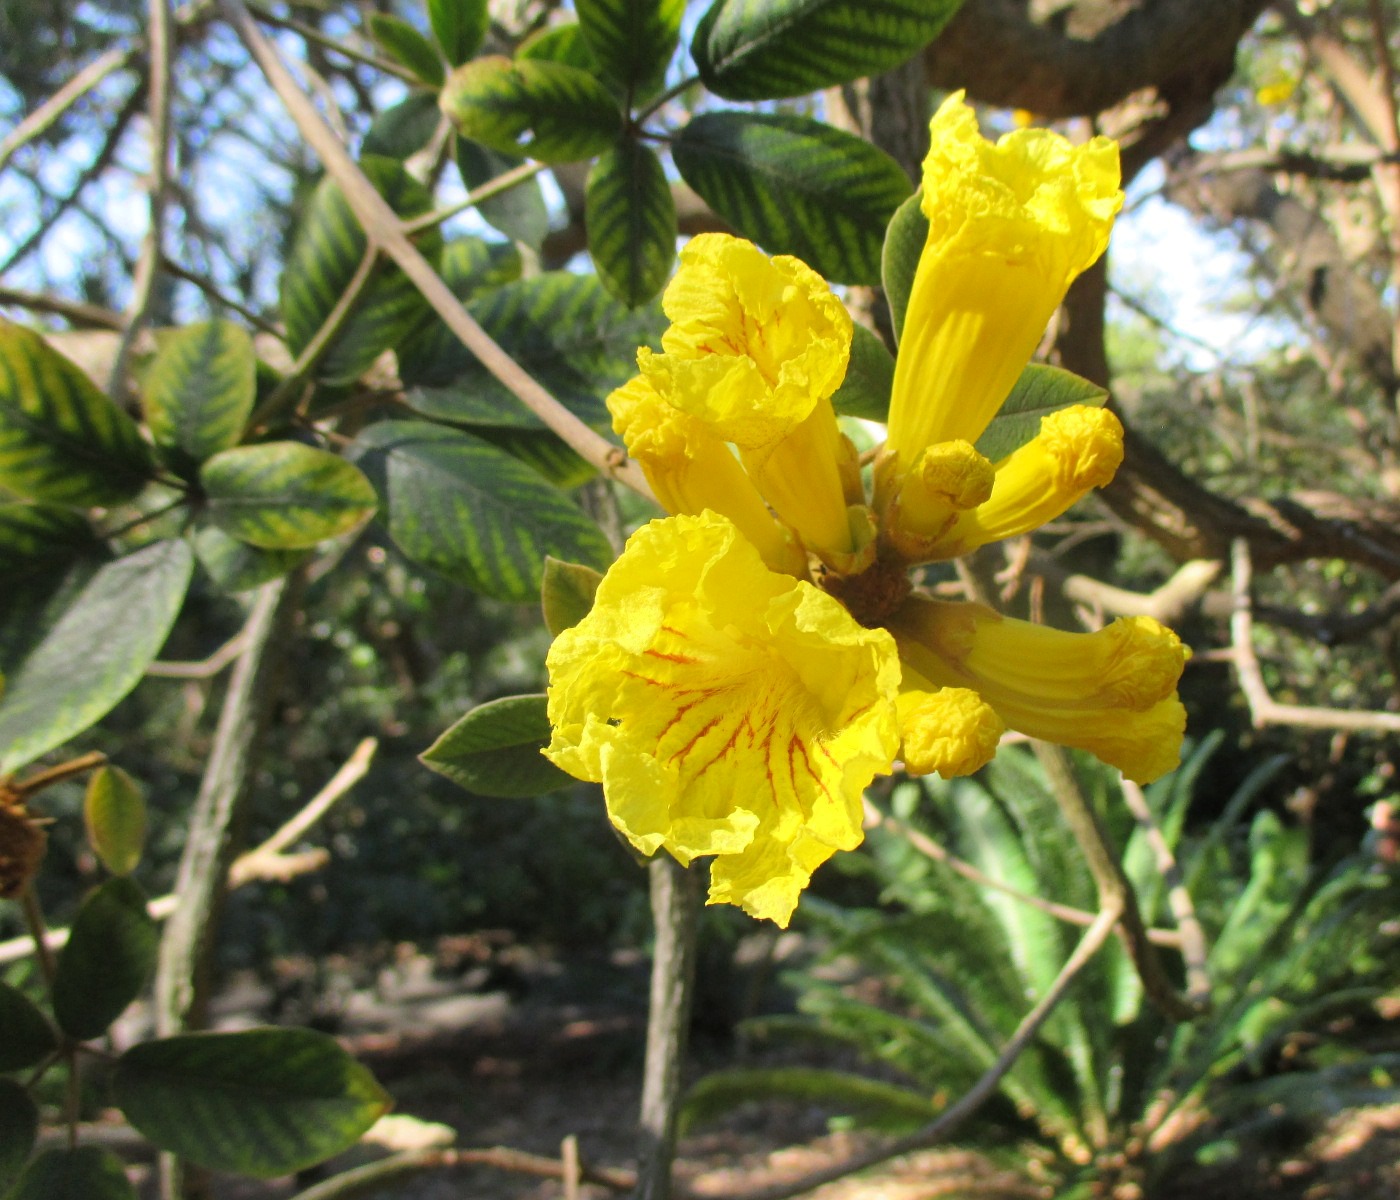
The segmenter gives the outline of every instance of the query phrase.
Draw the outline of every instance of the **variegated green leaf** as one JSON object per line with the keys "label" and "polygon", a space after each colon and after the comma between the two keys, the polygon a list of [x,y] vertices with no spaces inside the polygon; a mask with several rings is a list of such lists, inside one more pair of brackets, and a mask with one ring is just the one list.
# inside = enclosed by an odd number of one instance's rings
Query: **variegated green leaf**
{"label": "variegated green leaf", "polygon": [[434,93],[415,89],[406,98],[376,115],[365,135],[362,145],[362,153],[403,161],[429,144],[442,118]]}
{"label": "variegated green leaf", "polygon": [[303,550],[270,550],[257,547],[236,539],[215,526],[207,526],[194,535],[193,545],[199,564],[219,589],[235,594],[251,590],[288,573],[307,559],[311,551]]}
{"label": "variegated green leaf", "polygon": [[242,328],[227,321],[215,320],[182,328],[165,339],[144,380],[144,407],[148,426],[157,444],[174,452],[182,460],[196,464],[223,450],[238,445],[255,399],[256,357],[251,337]]}
{"label": "variegated green leaf", "polygon": [[963,0],[716,0],[699,23],[690,47],[703,81],[715,94],[734,100],[774,99],[802,95],[887,70],[901,64],[933,40],[960,7]]}
{"label": "variegated green leaf", "polygon": [[114,405],[81,370],[32,331],[0,318],[0,487],[22,498],[81,506],[115,504],[133,497],[149,480],[153,468],[150,454],[133,421]]}
{"label": "variegated green leaf", "polygon": [[[563,404],[590,425],[608,429],[612,421],[604,405],[605,396],[636,373],[636,349],[643,344],[657,347],[666,322],[658,304],[631,310],[610,296],[595,277],[552,272],[493,288],[469,304],[469,312],[504,349]],[[415,388],[408,396],[409,404],[424,415],[461,424],[539,429],[542,424],[458,342],[433,365],[431,378],[451,382]]]}
{"label": "variegated green leaf", "polygon": [[599,67],[576,21],[563,21],[537,32],[521,43],[516,52],[516,60],[533,59],[561,63],[594,74],[599,73]]}
{"label": "variegated green leaf", "polygon": [[[458,299],[469,304],[477,294],[518,279],[523,268],[520,253],[513,244],[488,241],[470,236],[453,240],[444,247],[440,271],[443,280]],[[405,385],[449,382],[458,370],[465,354],[457,337],[440,318],[435,315],[397,347],[399,377]],[[452,364],[444,368],[439,364]]]}
{"label": "variegated green leaf", "polygon": [[598,65],[605,74],[633,95],[662,80],[678,41],[685,0],[574,0],[581,31]]}
{"label": "variegated green leaf", "polygon": [[71,1149],[51,1148],[31,1160],[12,1191],[6,1193],[6,1200],[137,1200],[137,1191],[127,1179],[122,1161],[110,1152],[95,1146],[79,1146]]}
{"label": "variegated green leaf", "polygon": [[621,115],[616,100],[599,81],[584,71],[559,63],[536,59],[512,60],[493,56],[474,60],[454,70],[441,94],[440,105],[462,134],[504,154],[524,154],[543,162],[566,162],[588,159],[608,148],[621,130]]}
{"label": "variegated green leaf", "polygon": [[593,568],[548,557],[545,562],[541,591],[542,612],[547,630],[554,638],[580,622],[592,609],[602,574]]}
{"label": "variegated green leaf", "polygon": [[372,13],[369,19],[370,32],[376,44],[391,58],[403,66],[431,87],[440,87],[445,79],[444,65],[432,43],[408,22],[387,13]]}
{"label": "variegated green leaf", "polygon": [[853,338],[847,371],[840,387],[831,398],[833,406],[838,414],[882,422],[887,421],[894,374],[894,359],[878,336],[863,326],[856,323],[853,328]]}
{"label": "variegated green leaf", "polygon": [[350,532],[372,516],[377,506],[373,487],[355,466],[335,454],[296,442],[274,442],[234,448],[205,462],[200,477],[210,519],[228,534],[251,545],[272,550],[306,549],[321,541]]}
{"label": "variegated green leaf", "polygon": [[[318,184],[303,217],[282,277],[281,308],[291,349],[298,354],[305,350],[347,291],[359,269],[366,250],[366,238],[337,184],[328,178]],[[414,286],[396,267],[380,265],[349,316],[318,361],[316,375],[327,383],[345,383],[358,377],[384,350],[399,343],[431,311]],[[408,174],[400,162],[376,156],[364,156],[359,166],[400,216],[411,217],[427,212],[433,203],[429,192]],[[418,247],[435,266],[441,254],[441,235],[435,230],[419,235]]]}
{"label": "variegated green leaf", "polygon": [[467,427],[468,431],[532,468],[557,488],[571,490],[597,474],[590,464],[553,433],[542,429],[523,429],[474,425]]}
{"label": "variegated green leaf", "polygon": [[599,529],[561,493],[513,457],[469,434],[429,423],[389,421],[372,425],[359,438],[357,460],[379,489],[391,538],[409,558],[495,598],[527,602],[538,597],[545,555],[603,566],[612,558],[609,545]]}
{"label": "variegated green leaf", "polygon": [[613,295],[632,308],[647,302],[660,293],[674,264],[678,229],[675,204],[660,160],[652,150],[634,138],[624,138],[597,160],[589,174],[586,187],[585,219],[590,251],[601,279]]}
{"label": "variegated green leaf", "polygon": [[94,724],[134,688],[159,651],[181,607],[193,567],[193,555],[184,541],[160,541],[95,570],[57,612],[50,604],[33,612],[41,624],[29,627],[23,653],[7,665],[6,691],[0,701],[0,775],[26,764]]}
{"label": "variegated green leaf", "polygon": [[72,925],[69,937],[59,957],[52,992],[54,1014],[61,1029],[74,1039],[87,1040],[100,1036],[140,994],[154,969],[159,935],[158,923],[149,915],[145,893],[132,880],[118,875],[87,895]]}
{"label": "variegated green leaf", "polygon": [[999,461],[1039,433],[1042,418],[1071,405],[1104,406],[1109,393],[1103,388],[1069,371],[1049,365],[1032,363],[1024,369],[1008,397],[976,444],[976,449],[993,462]]}
{"label": "variegated green leaf", "polygon": [[489,26],[490,16],[487,0],[427,0],[429,20],[438,44],[449,64],[455,67],[469,60],[479,49]]}
{"label": "variegated green leaf", "polygon": [[87,520],[80,511],[61,506],[0,501],[0,561],[5,562],[7,578],[13,579],[16,574],[45,569],[96,549],[100,544]]}
{"label": "variegated green leaf", "polygon": [[728,111],[701,114],[690,121],[674,139],[672,156],[683,179],[721,216],[772,253],[794,254],[833,282],[874,285],[879,283],[881,249],[889,220],[911,191],[910,183],[893,159],[863,139],[802,116]]}
{"label": "variegated green leaf", "polygon": [[147,810],[140,785],[130,774],[118,767],[105,764],[89,778],[84,801],[84,819],[89,845],[108,870],[115,875],[130,875],[139,864],[145,843],[147,824]]}

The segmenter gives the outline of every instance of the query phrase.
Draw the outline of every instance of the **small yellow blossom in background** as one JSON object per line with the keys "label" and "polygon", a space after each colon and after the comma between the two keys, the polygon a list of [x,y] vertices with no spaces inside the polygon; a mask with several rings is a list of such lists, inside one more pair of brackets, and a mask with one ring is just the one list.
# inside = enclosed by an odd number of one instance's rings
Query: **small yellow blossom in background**
{"label": "small yellow blossom in background", "polygon": [[1284,77],[1258,88],[1255,94],[1255,99],[1259,104],[1267,106],[1276,106],[1287,102],[1294,95],[1298,83],[1297,79]]}
{"label": "small yellow blossom in background", "polygon": [[1122,619],[1095,633],[1067,633],[1003,616],[982,605],[934,600],[916,593],[908,569],[1036,529],[1112,478],[1122,459],[1122,426],[1109,411],[1077,404],[1043,417],[1038,434],[996,463],[974,447],[1015,384],[1072,280],[1102,253],[1121,202],[1116,144],[1101,137],[1077,148],[1052,131],[1022,129],[989,143],[959,93],[934,115],[921,199],[930,229],[911,289],[895,371],[886,443],[875,454],[873,495],[867,496],[854,447],[840,432],[830,400],[848,369],[852,324],[823,280],[793,257],[769,257],[742,239],[711,233],[691,241],[662,303],[671,322],[659,352],[638,351],[639,374],[607,399],[616,429],[670,515],[638,530],[600,584],[592,611],[557,638],[549,654],[550,759],[576,777],[602,783],[612,823],[645,855],[665,849],[683,864],[712,855],[710,897],[785,926],[816,866],[861,842],[861,794],[877,773],[963,775],[985,766],[1007,729],[1089,751],[1143,783],[1178,764],[1186,715],[1175,690],[1188,653],[1174,633],[1146,617]]}

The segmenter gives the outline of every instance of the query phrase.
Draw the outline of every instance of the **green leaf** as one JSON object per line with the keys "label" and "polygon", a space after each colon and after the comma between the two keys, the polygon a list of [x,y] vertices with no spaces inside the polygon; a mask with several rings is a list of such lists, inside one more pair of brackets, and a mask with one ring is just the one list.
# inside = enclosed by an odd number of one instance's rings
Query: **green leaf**
{"label": "green leaf", "polygon": [[678,229],[675,204],[659,156],[633,137],[625,137],[596,161],[587,178],[585,202],[585,220],[590,252],[601,279],[612,294],[634,308],[654,298],[665,284],[675,259]]}
{"label": "green leaf", "polygon": [[38,1130],[38,1110],[25,1088],[14,1080],[0,1079],[0,1194],[5,1194],[10,1186],[19,1176],[36,1142]]}
{"label": "green leaf", "polygon": [[480,49],[489,25],[490,18],[487,0],[428,0],[427,5],[429,20],[439,46],[450,65],[455,67],[465,63]]}
{"label": "green leaf", "polygon": [[530,467],[558,489],[569,491],[592,478],[597,473],[593,467],[552,432],[543,430],[472,426],[467,431],[498,448]]}
{"label": "green leaf", "polygon": [[882,251],[882,282],[891,313],[896,340],[902,337],[904,319],[918,264],[928,236],[929,223],[921,208],[922,192],[920,188],[899,206],[888,225]]}
{"label": "green leaf", "polygon": [[540,754],[552,737],[546,710],[546,697],[542,694],[502,698],[476,707],[445,731],[419,758],[425,765],[475,794],[508,798],[535,797],[571,784],[575,780]]}
{"label": "green leaf", "polygon": [[1072,405],[1103,406],[1108,398],[1108,391],[1073,373],[1058,367],[1031,363],[1023,370],[1010,394],[976,444],[978,452],[995,463],[1038,434],[1043,417]]}
{"label": "green leaf", "polygon": [[887,421],[895,367],[895,361],[879,337],[864,326],[855,323],[848,369],[841,385],[831,399],[837,414],[883,422]]}
{"label": "green leaf", "polygon": [[[468,236],[453,240],[444,247],[440,272],[442,279],[459,300],[469,304],[477,293],[518,279],[522,269],[521,253],[513,243],[489,242],[481,238]],[[465,353],[460,347],[460,341],[440,318],[435,315],[397,348],[400,378],[405,385],[449,381],[457,367],[440,370],[438,363],[461,363]]]}
{"label": "green leaf", "polygon": [[98,721],[136,685],[161,648],[181,606],[193,567],[193,555],[184,541],[170,540],[155,543],[98,569],[53,623],[31,630],[27,652],[9,667],[6,692],[0,702],[0,775],[42,755]]}
{"label": "green leaf", "polygon": [[307,560],[311,552],[303,550],[266,550],[248,544],[233,537],[214,526],[208,526],[198,531],[193,540],[193,547],[200,565],[222,591],[233,594],[249,591],[286,574]]}
{"label": "green leaf", "polygon": [[251,337],[242,328],[227,321],[215,320],[181,328],[165,339],[144,380],[144,408],[148,426],[157,445],[173,450],[187,462],[198,463],[239,443],[254,404],[256,385],[256,357]]}
{"label": "green leaf", "polygon": [[[614,299],[593,275],[550,272],[495,288],[468,305],[468,311],[505,351],[577,418],[596,428],[613,427],[603,398],[637,373],[637,346],[659,346],[666,321],[659,304],[632,309]],[[460,343],[454,343],[433,367],[433,378],[442,385],[415,389],[407,397],[410,406],[429,417],[469,425],[539,429],[544,425]]]}
{"label": "green leaf", "polygon": [[107,1151],[93,1146],[82,1146],[71,1149],[51,1149],[32,1160],[14,1189],[6,1195],[6,1200],[137,1200],[137,1193],[126,1177],[123,1162]]}
{"label": "green leaf", "polygon": [[899,66],[933,40],[960,7],[962,0],[716,0],[699,23],[690,48],[703,81],[714,94],[733,100],[773,99],[800,96]]}
{"label": "green leaf", "polygon": [[[468,304],[469,312],[512,358],[564,405],[592,427],[611,428],[604,397],[636,374],[636,351],[642,344],[656,347],[667,322],[658,304],[632,310],[611,297],[596,277],[550,272],[491,290]],[[540,429],[543,424],[465,348],[455,341],[432,366],[432,381],[443,386],[417,388],[408,395],[409,404],[424,415],[468,425]]]}
{"label": "green leaf", "polygon": [[[299,356],[308,346],[349,288],[360,267],[367,245],[365,235],[337,184],[327,177],[317,186],[305,211],[282,276],[280,305],[291,351]],[[431,311],[414,286],[396,267],[381,265],[316,365],[317,378],[330,384],[350,382],[364,372],[384,350],[397,345]],[[360,160],[361,169],[400,217],[415,217],[432,208],[432,195],[396,161],[368,154]],[[435,266],[441,254],[441,235],[435,228],[418,236],[417,247]]]}
{"label": "green leaf", "polygon": [[443,62],[433,44],[411,24],[397,17],[383,13],[371,13],[369,20],[370,32],[375,43],[391,58],[406,68],[426,84],[434,88],[441,87],[446,78]]}
{"label": "green leaf", "polygon": [[0,1030],[4,1030],[4,1037],[0,1041],[0,1073],[23,1070],[37,1065],[57,1048],[58,1040],[51,1024],[38,1007],[23,993],[7,983],[0,982]]}
{"label": "green leaf", "polygon": [[702,114],[689,121],[671,145],[675,164],[683,179],[724,219],[772,253],[794,254],[833,282],[874,285],[880,282],[880,255],[887,223],[910,192],[910,183],[892,158],[863,139],[802,116],[728,111]]}
{"label": "green leaf", "polygon": [[600,572],[582,564],[568,562],[548,556],[545,561],[541,591],[543,615],[546,627],[550,634],[556,637],[566,629],[573,627],[592,609],[597,589],[603,577]]}
{"label": "green leaf", "polygon": [[145,893],[129,878],[119,877],[109,880],[86,897],[72,925],[69,939],[59,956],[52,996],[55,1016],[61,1028],[72,1038],[86,1040],[99,1037],[142,991],[154,969],[159,938],[158,925],[148,912]]}
{"label": "green leaf", "polygon": [[79,506],[113,505],[134,497],[148,481],[153,469],[149,451],[134,422],[97,389],[87,375],[34,332],[0,318],[0,487],[22,498]]}
{"label": "green leaf", "polygon": [[0,501],[0,560],[6,564],[6,579],[13,580],[18,574],[47,569],[92,551],[101,545],[84,515],[74,509],[52,505]]}
{"label": "green leaf", "polygon": [[580,28],[594,59],[603,72],[629,92],[640,93],[662,80],[678,42],[686,0],[574,0]]}
{"label": "green leaf", "polygon": [[682,1129],[732,1112],[740,1104],[757,1100],[786,1099],[808,1105],[815,1104],[846,1113],[856,1113],[888,1127],[905,1128],[929,1122],[939,1111],[927,1096],[912,1089],[842,1071],[799,1067],[727,1070],[704,1077],[686,1094],[681,1113]]}
{"label": "green leaf", "polygon": [[[548,232],[549,218],[538,177],[523,180],[506,190],[478,201],[476,207],[483,220],[512,239],[538,250]],[[464,183],[469,191],[481,188],[509,170],[523,164],[526,160],[516,155],[504,155],[459,134],[456,140],[456,160]]]}
{"label": "green leaf", "polygon": [[577,21],[563,21],[537,32],[522,42],[515,52],[516,60],[530,59],[560,63],[594,74],[599,74],[599,67]]}
{"label": "green leaf", "polygon": [[609,147],[621,130],[622,117],[615,99],[593,76],[578,68],[540,59],[511,60],[496,55],[474,60],[454,70],[440,96],[440,105],[462,134],[504,154],[523,153],[542,162],[568,162],[591,158]]}
{"label": "green leaf", "polygon": [[435,92],[413,90],[406,98],[377,114],[366,132],[361,148],[364,155],[373,155],[401,161],[423,149],[431,140],[441,120]]}
{"label": "green leaf", "polygon": [[374,489],[354,465],[330,452],[295,442],[273,442],[230,449],[205,462],[199,479],[207,497],[209,518],[228,534],[251,545],[270,550],[306,549],[321,541],[350,532],[372,516],[377,508]]}
{"label": "green leaf", "polygon": [[288,1028],[187,1035],[142,1043],[121,1055],[112,1082],[117,1103],[130,1123],[160,1148],[205,1167],[263,1178],[287,1174],[324,1160],[349,1147],[391,1106],[389,1098],[369,1072],[326,1035],[307,1029]]}
{"label": "green leaf", "polygon": [[112,874],[120,876],[130,874],[140,862],[146,835],[146,806],[140,786],[132,776],[119,767],[103,766],[90,777],[85,797],[84,815],[89,845]]}
{"label": "green leaf", "polygon": [[428,423],[389,421],[370,426],[357,441],[358,460],[380,492],[391,537],[409,558],[497,599],[527,601],[538,596],[545,554],[606,566],[612,553],[601,531],[564,496],[521,463],[475,436]]}

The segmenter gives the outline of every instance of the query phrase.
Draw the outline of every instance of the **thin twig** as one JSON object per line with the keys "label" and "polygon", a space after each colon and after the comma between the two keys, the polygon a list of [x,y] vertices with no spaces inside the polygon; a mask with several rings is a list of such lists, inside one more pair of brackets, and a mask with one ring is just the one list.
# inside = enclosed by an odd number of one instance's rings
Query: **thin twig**
{"label": "thin twig", "polygon": [[61,118],[68,109],[111,74],[127,66],[141,50],[140,44],[110,49],[87,65],[11,130],[0,142],[0,170],[4,169],[16,152],[23,146],[41,135]]}
{"label": "thin twig", "polygon": [[467,349],[509,390],[586,461],[645,496],[652,496],[638,465],[628,460],[625,453],[572,414],[542,387],[484,331],[407,236],[398,217],[356,165],[300,88],[241,0],[220,0],[220,7],[281,100],[303,137],[341,188],[345,198],[369,236],[397,264]]}
{"label": "thin twig", "polygon": [[107,330],[119,330],[124,327],[125,320],[121,314],[97,305],[63,299],[46,295],[0,286],[0,305],[11,305],[33,311],[62,317],[77,328],[93,328]]}
{"label": "thin twig", "polygon": [[150,167],[148,179],[148,226],[137,262],[133,280],[133,294],[126,325],[118,344],[107,391],[118,403],[124,398],[130,357],[137,336],[148,318],[154,303],[162,258],[168,185],[171,172],[171,76],[173,60],[173,36],[170,0],[148,0],[148,116],[150,131]]}
{"label": "thin twig", "polygon": [[146,675],[154,677],[192,679],[208,679],[220,673],[240,655],[246,643],[245,631],[240,631],[227,641],[204,660],[196,661],[156,661],[146,668]]}
{"label": "thin twig", "polygon": [[48,987],[52,988],[56,975],[56,964],[52,951],[50,936],[46,928],[42,911],[30,885],[26,886],[20,897],[21,905],[29,932],[27,938],[19,940],[30,945],[38,963],[40,972]]}
{"label": "thin twig", "polygon": [[1181,951],[1186,971],[1186,994],[1193,1003],[1203,1009],[1211,1003],[1211,984],[1207,967],[1208,949],[1204,932],[1195,911],[1194,905],[1178,864],[1140,786],[1125,778],[1120,785],[1125,805],[1140,827],[1154,855],[1157,870],[1167,885],[1167,898],[1178,932],[1176,942]]}
{"label": "thin twig", "polygon": [[314,43],[351,61],[370,66],[383,73],[395,76],[405,82],[421,86],[422,82],[414,72],[398,63],[360,50],[341,39],[334,38],[297,19],[282,16],[258,3],[251,3],[248,8],[264,23],[296,33],[304,39]]}
{"label": "thin twig", "polygon": [[[953,854],[929,835],[882,811],[867,799],[863,802],[866,827],[882,827],[901,837],[918,852],[943,864],[956,873],[983,887],[997,891],[1066,923],[1089,928],[1098,918],[1097,914],[1049,900],[1020,890],[986,874],[972,864]],[[1170,948],[1181,946],[1181,935],[1175,930],[1153,928],[1148,930],[1147,936],[1154,944]]]}
{"label": "thin twig", "polygon": [[1278,703],[1269,693],[1253,644],[1253,616],[1251,599],[1252,563],[1247,540],[1240,537],[1232,542],[1232,592],[1234,608],[1230,623],[1231,635],[1230,656],[1240,688],[1245,697],[1254,727],[1282,725],[1341,730],[1400,732],[1400,713],[1372,710],[1346,710]]}
{"label": "thin twig", "polygon": [[33,795],[65,779],[99,767],[108,761],[106,754],[99,751],[91,751],[80,756],[27,776],[24,780],[10,783],[9,788],[18,797],[22,799]]}
{"label": "thin twig", "polygon": [[167,274],[190,283],[219,305],[228,309],[259,330],[281,340],[284,336],[283,331],[273,322],[224,293],[212,281],[174,261],[167,255],[162,258],[162,268]]}

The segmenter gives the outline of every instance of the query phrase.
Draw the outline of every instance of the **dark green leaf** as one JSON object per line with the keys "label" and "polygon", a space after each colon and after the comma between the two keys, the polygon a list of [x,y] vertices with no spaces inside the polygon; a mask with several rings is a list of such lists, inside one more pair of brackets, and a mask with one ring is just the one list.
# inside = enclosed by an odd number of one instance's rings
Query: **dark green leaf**
{"label": "dark green leaf", "polygon": [[441,119],[435,93],[415,89],[403,100],[379,113],[374,119],[366,133],[362,146],[362,154],[380,156],[401,161],[423,149],[431,140]]}
{"label": "dark green leaf", "polygon": [[119,767],[103,766],[90,777],[85,797],[84,815],[89,845],[113,875],[128,875],[139,865],[146,834],[146,807],[140,786],[134,778]]}
{"label": "dark green leaf", "polygon": [[428,0],[427,6],[430,23],[439,46],[450,65],[456,67],[469,60],[480,48],[489,25],[489,12],[487,0]]}
{"label": "dark green leaf", "polygon": [[502,57],[488,57],[471,61],[453,72],[441,94],[440,105],[462,134],[504,154],[523,153],[543,162],[568,162],[590,158],[611,146],[621,129],[621,115],[616,101],[602,84],[584,71],[559,63],[534,59],[512,61]]}
{"label": "dark green leaf", "polygon": [[251,337],[240,327],[227,321],[215,320],[179,329],[161,342],[159,351],[144,380],[144,408],[149,429],[157,444],[174,451],[186,461],[198,463],[239,443],[255,399],[256,357]]}
{"label": "dark green leaf", "polygon": [[[467,304],[480,292],[519,279],[522,267],[519,249],[511,243],[491,242],[475,237],[462,237],[444,246],[440,271],[442,279],[457,298]],[[437,368],[439,363],[461,363],[463,356],[460,341],[437,315],[397,347],[400,379],[409,387],[420,383],[449,382],[458,367],[451,367],[445,373]]]}
{"label": "dark green leaf", "polygon": [[376,512],[375,490],[355,466],[335,454],[295,442],[272,442],[227,450],[206,462],[200,476],[211,520],[232,537],[267,550],[307,549],[320,541],[352,531]]}
{"label": "dark green leaf", "polygon": [[564,21],[539,31],[522,42],[515,53],[516,60],[533,59],[561,63],[594,74],[599,73],[599,67],[576,21]]}
{"label": "dark green leaf", "polygon": [[73,1149],[55,1149],[47,1151],[32,1161],[6,1200],[137,1200],[137,1193],[128,1180],[121,1161],[110,1153],[97,1147],[81,1146]]}
{"label": "dark green leaf", "polygon": [[866,1120],[897,1128],[915,1126],[930,1121],[939,1111],[927,1096],[915,1090],[837,1070],[796,1067],[727,1070],[704,1077],[686,1094],[681,1117],[683,1129],[728,1113],[746,1101],[784,1099],[808,1105],[817,1104],[839,1112],[861,1114]]}
{"label": "dark green leaf", "polygon": [[267,550],[250,545],[231,536],[214,526],[208,526],[198,531],[193,540],[194,550],[200,564],[216,585],[223,591],[234,594],[251,590],[286,574],[308,558],[310,552],[299,550]]}
{"label": "dark green leaf", "polygon": [[[476,208],[483,220],[509,237],[538,250],[548,232],[549,219],[538,177],[524,179],[506,190],[478,201]],[[465,185],[469,191],[479,189],[506,172],[523,164],[525,160],[515,155],[504,155],[459,135],[456,140],[456,160]]]}
{"label": "dark green leaf", "polygon": [[471,710],[438,738],[419,758],[425,765],[475,794],[508,798],[537,796],[572,783],[573,779],[542,756],[541,750],[550,741],[551,731],[546,712],[546,698],[543,694],[509,697],[490,702]]}
{"label": "dark green leaf", "polygon": [[206,1167],[264,1178],[287,1174],[321,1161],[349,1147],[391,1104],[372,1075],[325,1034],[306,1029],[286,1028],[219,1034],[196,1034],[139,1043],[119,1059],[112,1084],[117,1102],[129,1122],[160,1148]]}
{"label": "dark green leaf", "polygon": [[132,498],[151,477],[151,456],[133,421],[96,388],[87,375],[33,332],[0,318],[0,489],[9,489],[16,497],[78,506],[111,505]]}
{"label": "dark green leaf", "polygon": [[571,490],[596,475],[595,469],[551,431],[483,426],[468,426],[467,431],[525,463],[559,489]]}
{"label": "dark green leaf", "polygon": [[38,1110],[25,1088],[14,1080],[0,1079],[0,1194],[5,1194],[10,1186],[19,1176],[35,1145],[38,1129]]}
{"label": "dark green leaf", "polygon": [[7,581],[11,581],[20,573],[43,570],[90,552],[100,544],[84,515],[70,508],[43,504],[16,502],[0,502],[0,560],[6,564]]}
{"label": "dark green leaf", "polygon": [[976,444],[976,450],[995,463],[1038,434],[1043,417],[1071,405],[1102,407],[1109,396],[1106,390],[1067,370],[1043,364],[1029,364],[1018,379],[1007,399]]}
{"label": "dark green leaf", "polygon": [[598,586],[604,576],[592,567],[548,557],[545,561],[541,592],[543,616],[547,630],[555,638],[566,629],[573,627],[591,610]]}
{"label": "dark green leaf", "polygon": [[962,0],[716,0],[700,22],[690,48],[702,79],[715,94],[734,100],[774,99],[802,95],[889,70],[910,58],[933,40],[960,7]]}
{"label": "dark green leaf", "polygon": [[887,420],[894,373],[894,359],[878,336],[860,324],[855,324],[848,368],[841,386],[832,396],[832,404],[838,414],[882,422]]}
{"label": "dark green leaf", "polygon": [[[467,305],[473,318],[532,376],[558,400],[592,427],[610,428],[611,420],[603,401],[607,394],[636,374],[636,350],[643,344],[657,346],[666,322],[658,304],[631,310],[610,296],[596,277],[553,272],[494,288]],[[431,367],[431,378],[444,386],[417,388],[408,395],[409,405],[429,417],[471,425],[540,429],[543,425],[463,347],[455,341]]]}
{"label": "dark green leaf", "polygon": [[184,542],[172,540],[153,544],[98,569],[51,624],[29,630],[28,652],[9,668],[6,692],[0,702],[0,775],[30,761],[97,722],[136,685],[158,653],[180,609],[193,567],[193,554]]}
{"label": "dark green leaf", "polygon": [[598,65],[606,75],[633,94],[641,93],[664,78],[666,68],[676,48],[686,0],[574,0],[581,31]]}
{"label": "dark green leaf", "polygon": [[899,206],[888,226],[882,250],[882,282],[890,309],[896,341],[902,336],[904,319],[918,264],[927,240],[929,223],[921,208],[922,192],[920,188]]}
{"label": "dark green leaf", "polygon": [[71,1037],[82,1041],[100,1036],[142,991],[154,969],[159,937],[157,922],[148,914],[145,893],[128,878],[117,876],[87,895],[72,925],[69,939],[60,954],[53,989],[54,1013],[61,1028]]}
{"label": "dark green leaf", "polygon": [[0,1039],[0,1072],[18,1071],[35,1066],[46,1058],[57,1047],[57,1038],[51,1025],[44,1015],[22,992],[8,984],[0,982],[0,1030],[4,1030],[4,1037]]}
{"label": "dark green leaf", "polygon": [[374,41],[388,56],[409,70],[430,87],[439,88],[446,78],[443,62],[432,43],[414,27],[400,18],[384,13],[371,13],[369,20],[370,30]]}
{"label": "dark green leaf", "polygon": [[[327,177],[317,187],[305,211],[283,273],[281,288],[281,308],[291,351],[301,354],[345,295],[360,268],[368,242],[338,186]],[[386,349],[396,345],[431,311],[417,290],[397,268],[381,265],[361,294],[357,304],[317,363],[316,376],[327,383],[345,383],[357,378]],[[431,193],[408,174],[400,162],[367,154],[359,166],[399,216],[414,217],[432,208]],[[441,236],[435,229],[418,236],[417,246],[435,266],[441,253]]]}
{"label": "dark green leaf", "polygon": [[390,535],[408,557],[498,599],[526,601],[538,596],[545,554],[606,566],[611,550],[599,529],[554,488],[527,467],[475,436],[428,423],[389,421],[371,426],[359,439],[359,462],[380,491]]}
{"label": "dark green leaf", "polygon": [[672,147],[675,164],[683,179],[722,217],[770,252],[793,254],[835,283],[879,284],[881,247],[888,221],[910,192],[910,183],[893,159],[864,140],[804,116],[740,112],[713,112],[694,117],[678,134]]}
{"label": "dark green leaf", "polygon": [[662,289],[674,264],[678,229],[675,204],[660,160],[650,148],[627,136],[599,158],[591,170],[586,183],[585,220],[590,251],[599,274],[611,294],[634,308],[654,298]]}

